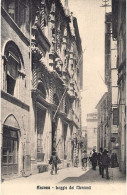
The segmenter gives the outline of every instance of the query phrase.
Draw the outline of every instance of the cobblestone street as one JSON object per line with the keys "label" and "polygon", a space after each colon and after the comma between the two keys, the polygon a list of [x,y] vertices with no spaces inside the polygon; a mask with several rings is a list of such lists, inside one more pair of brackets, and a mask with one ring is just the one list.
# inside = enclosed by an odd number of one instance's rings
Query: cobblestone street
{"label": "cobblestone street", "polygon": [[[50,172],[40,173],[41,174],[32,175],[29,177],[24,178],[24,177],[6,181],[5,180],[2,184],[2,195],[9,195],[20,194],[18,195],[32,194],[36,195],[41,194],[51,194],[56,193],[54,194],[66,192],[75,194],[79,193],[78,192],[79,189],[81,194],[93,194],[93,191],[97,193],[97,194],[101,194],[102,192],[107,195],[108,191],[114,195],[124,195],[125,193],[125,176],[120,173],[118,168],[109,168],[110,181],[105,178],[102,179],[100,175],[99,174],[98,168],[94,172],[90,167],[86,170],[82,170],[80,166],[79,168],[73,167],[69,167],[71,168],[67,168],[59,170],[57,175],[50,175]],[[44,187],[50,187],[50,189],[43,189],[41,188],[46,188]],[[117,186],[118,182],[119,184],[117,188]]]}

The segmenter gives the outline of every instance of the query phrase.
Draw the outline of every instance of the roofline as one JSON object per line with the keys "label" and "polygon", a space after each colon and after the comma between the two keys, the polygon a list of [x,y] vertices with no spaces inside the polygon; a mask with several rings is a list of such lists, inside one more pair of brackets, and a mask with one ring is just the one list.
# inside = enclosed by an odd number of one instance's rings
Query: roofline
{"label": "roofline", "polygon": [[108,92],[105,92],[99,101],[95,108],[97,109],[99,105],[102,101],[108,94]]}

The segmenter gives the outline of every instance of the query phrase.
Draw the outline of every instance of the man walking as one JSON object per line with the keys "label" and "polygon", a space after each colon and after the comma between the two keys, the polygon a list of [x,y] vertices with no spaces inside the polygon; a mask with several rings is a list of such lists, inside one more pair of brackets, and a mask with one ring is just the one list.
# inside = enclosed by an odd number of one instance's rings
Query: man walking
{"label": "man walking", "polygon": [[59,160],[60,162],[60,160],[57,155],[56,152],[57,151],[53,151],[51,158],[50,156],[49,164],[52,164],[51,175],[53,175],[54,167],[55,169],[55,174],[57,174],[57,165]]}
{"label": "man walking", "polygon": [[93,149],[93,153],[91,158],[92,164],[93,171],[94,170],[96,170],[97,162],[97,152],[96,154],[95,149]]}
{"label": "man walking", "polygon": [[104,169],[106,172],[106,179],[109,179],[109,176],[108,167],[110,163],[110,159],[107,153],[109,152],[105,149],[104,148],[104,152],[102,154],[102,178],[104,178]]}
{"label": "man walking", "polygon": [[99,174],[102,175],[102,154],[103,150],[104,149],[100,148],[100,152],[98,154],[98,162],[99,170]]}

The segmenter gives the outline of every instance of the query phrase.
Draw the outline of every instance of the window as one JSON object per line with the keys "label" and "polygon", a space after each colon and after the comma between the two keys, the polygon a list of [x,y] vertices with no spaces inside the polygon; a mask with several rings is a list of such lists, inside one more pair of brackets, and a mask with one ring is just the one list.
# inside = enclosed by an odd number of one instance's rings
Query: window
{"label": "window", "polygon": [[7,10],[8,12],[11,17],[15,20],[15,0],[10,0],[8,1]]}
{"label": "window", "polygon": [[25,0],[21,0],[23,1],[19,1],[19,11],[18,16],[19,18],[17,24],[18,22],[19,27],[20,27],[25,23],[26,15],[26,5]]}
{"label": "window", "polygon": [[117,108],[113,108],[113,125],[118,125],[119,123],[119,109]]}
{"label": "window", "polygon": [[3,0],[2,3],[2,5],[4,8],[6,10],[13,20],[16,20],[16,15],[17,5],[17,1],[13,0]]}
{"label": "window", "polygon": [[52,31],[52,35],[55,36],[55,28],[53,28]]}
{"label": "window", "polygon": [[18,98],[18,87],[19,89],[18,82],[19,74],[22,73],[22,80],[25,75],[21,70],[23,62],[22,57],[19,50],[15,44],[13,44],[15,43],[11,41],[9,42],[8,42],[5,48],[5,56],[6,60],[5,65],[6,69],[5,67],[5,85],[4,87],[7,92],[8,93],[14,96],[17,96]]}
{"label": "window", "polygon": [[26,15],[26,0],[3,0],[2,5],[6,11],[7,11],[10,16],[19,26],[20,28],[21,26],[25,21]]}
{"label": "window", "polygon": [[12,76],[7,75],[7,93],[8,93],[12,95],[14,95],[14,91],[16,80],[11,77]]}

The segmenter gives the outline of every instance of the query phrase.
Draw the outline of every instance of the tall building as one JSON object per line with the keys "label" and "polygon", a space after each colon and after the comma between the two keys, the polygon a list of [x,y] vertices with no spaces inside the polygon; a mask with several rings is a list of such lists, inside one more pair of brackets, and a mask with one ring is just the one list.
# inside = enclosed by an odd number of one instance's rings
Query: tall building
{"label": "tall building", "polygon": [[118,124],[118,135],[119,141],[118,139],[119,154],[120,170],[125,173],[126,171],[126,0],[112,0],[112,35],[114,40],[116,40],[117,44],[117,61],[116,65],[118,69],[118,77],[117,81],[118,87],[118,98],[117,102],[118,104],[118,108],[119,114],[118,121],[117,126]]}
{"label": "tall building", "polygon": [[99,101],[96,107],[96,108],[98,112],[98,119],[97,134],[97,150],[99,153],[100,148],[108,148],[110,150],[109,146],[110,140],[110,133],[108,119],[108,92],[106,92]]}
{"label": "tall building", "polygon": [[105,83],[107,86],[107,108],[108,113],[107,120],[108,125],[109,141],[108,148],[110,152],[111,153],[115,152],[117,155],[118,157],[118,128],[117,124],[118,120],[118,103],[117,105],[118,97],[117,99],[118,93],[118,87],[117,83],[118,75],[117,73],[118,71],[116,63],[117,61],[117,44],[116,40],[113,39],[112,32],[112,14],[110,13],[106,13],[105,18]]}
{"label": "tall building", "polygon": [[95,149],[97,150],[97,125],[98,117],[96,111],[95,113],[91,113],[87,114],[87,120],[86,118],[87,124],[87,150],[88,156],[92,150]]}
{"label": "tall building", "polygon": [[1,71],[1,105],[2,113],[1,117],[2,125],[1,132],[2,164],[2,177],[3,179],[29,175],[47,170],[49,158],[53,151],[56,151],[62,162],[62,167],[74,164],[75,157],[80,155],[80,143],[81,119],[80,90],[82,86],[82,50],[81,41],[78,28],[77,20],[69,10],[66,1],[64,6],[60,0],[37,0],[35,4],[35,0],[9,0],[11,1],[2,0],[1,17],[1,26],[2,24],[1,37],[2,64]]}

